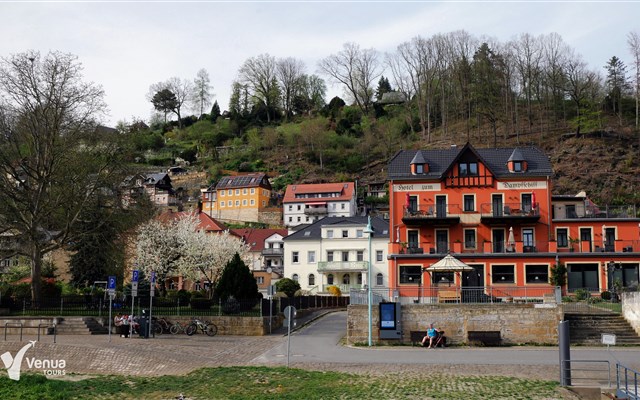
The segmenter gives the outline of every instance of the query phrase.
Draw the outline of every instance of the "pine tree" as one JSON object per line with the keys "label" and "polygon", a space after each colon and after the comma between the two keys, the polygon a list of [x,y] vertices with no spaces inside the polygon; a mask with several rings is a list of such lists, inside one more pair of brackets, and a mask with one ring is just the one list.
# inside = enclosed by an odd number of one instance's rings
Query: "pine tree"
{"label": "pine tree", "polygon": [[217,100],[213,104],[210,115],[210,119],[212,123],[216,123],[217,120],[219,116],[220,118],[221,113],[220,112],[220,108],[218,103]]}
{"label": "pine tree", "polygon": [[219,298],[225,301],[232,296],[237,300],[251,300],[259,298],[259,294],[256,280],[249,269],[237,253],[231,261],[226,265],[216,286],[216,293]]}
{"label": "pine tree", "polygon": [[383,76],[379,79],[378,85],[376,91],[376,100],[379,102],[382,98],[384,93],[392,92],[392,88],[390,84],[388,79]]}

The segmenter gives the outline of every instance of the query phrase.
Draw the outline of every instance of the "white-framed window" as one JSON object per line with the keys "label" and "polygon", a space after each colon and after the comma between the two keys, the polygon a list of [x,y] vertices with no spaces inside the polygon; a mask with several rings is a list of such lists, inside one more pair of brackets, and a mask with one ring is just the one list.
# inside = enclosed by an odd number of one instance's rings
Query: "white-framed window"
{"label": "white-framed window", "polygon": [[292,280],[296,282],[300,281],[299,280],[299,278],[298,274],[293,274],[292,276]]}
{"label": "white-framed window", "polygon": [[315,251],[308,251],[308,263],[314,263],[316,262]]}
{"label": "white-framed window", "polygon": [[361,229],[357,229],[356,232],[356,237],[358,238],[362,238],[363,236],[363,230]]}
{"label": "white-framed window", "polygon": [[341,258],[343,262],[345,262],[349,261],[349,252],[347,251],[342,251],[341,254]]}
{"label": "white-framed window", "polygon": [[292,254],[292,263],[299,263],[299,252],[297,251],[293,251]]}
{"label": "white-framed window", "polygon": [[255,194],[255,188],[251,188],[250,190],[250,194],[253,194],[251,195]]}
{"label": "white-framed window", "polygon": [[309,274],[308,277],[308,286],[314,286],[315,284],[315,275],[313,274]]}
{"label": "white-framed window", "polygon": [[223,189],[221,192],[221,197],[224,197],[225,195],[225,193]]}
{"label": "white-framed window", "polygon": [[383,286],[384,282],[383,281],[383,275],[382,273],[378,273],[376,276],[376,286]]}
{"label": "white-framed window", "polygon": [[556,228],[556,235],[557,247],[560,248],[565,248],[569,247],[569,240],[568,242],[569,236],[569,232],[568,228]]}
{"label": "white-framed window", "polygon": [[525,265],[525,282],[528,284],[548,284],[549,280],[549,269],[548,265]]}
{"label": "white-framed window", "polygon": [[332,251],[327,251],[327,261],[329,262],[333,262],[334,258],[334,252]]}
{"label": "white-framed window", "polygon": [[259,285],[264,284],[264,277],[262,276],[258,276],[256,279],[257,284]]}
{"label": "white-framed window", "polygon": [[235,206],[238,207],[240,206],[240,200],[236,200],[235,202]]}
{"label": "white-framed window", "polygon": [[475,196],[471,194],[465,194],[467,195],[463,195],[463,207],[464,207],[463,211],[467,212],[471,212],[475,211]]}
{"label": "white-framed window", "polygon": [[228,194],[230,196],[234,195],[233,194],[233,193],[232,189],[228,189],[227,195]]}
{"label": "white-framed window", "polygon": [[247,188],[243,188],[243,195],[246,195],[248,193]]}
{"label": "white-framed window", "polygon": [[376,262],[382,262],[383,260],[384,255],[383,254],[383,250],[376,250]]}
{"label": "white-framed window", "polygon": [[255,205],[255,200],[253,199],[250,200],[250,205],[253,206]]}
{"label": "white-framed window", "polygon": [[333,274],[329,274],[328,276],[327,274],[327,284],[329,285],[333,285],[334,283],[334,276]]}
{"label": "white-framed window", "polygon": [[225,201],[221,201],[220,203],[220,207],[225,207]]}
{"label": "white-framed window", "polygon": [[240,195],[240,189],[235,189],[235,195],[238,196]]}
{"label": "white-framed window", "polygon": [[334,237],[334,233],[333,230],[327,230],[327,238],[332,238]]}
{"label": "white-framed window", "polygon": [[358,250],[357,253],[357,261],[361,262],[364,261],[364,251],[360,250]]}
{"label": "white-framed window", "polygon": [[247,200],[245,199],[242,200],[242,205],[245,206],[247,206]]}
{"label": "white-framed window", "polygon": [[467,249],[475,249],[477,246],[476,234],[476,230],[474,229],[465,229],[463,230],[464,240],[464,248]]}
{"label": "white-framed window", "polygon": [[293,206],[291,205],[289,205],[288,208],[289,211],[292,211],[293,210]]}
{"label": "white-framed window", "polygon": [[348,230],[342,230],[342,238],[347,238],[349,237],[348,232]]}
{"label": "white-framed window", "polygon": [[262,206],[265,207],[266,205],[266,201],[263,200],[262,202]]}
{"label": "white-framed window", "polygon": [[491,271],[491,275],[492,283],[496,284],[503,283],[507,283],[511,284],[515,283],[515,274],[513,265],[493,265]]}

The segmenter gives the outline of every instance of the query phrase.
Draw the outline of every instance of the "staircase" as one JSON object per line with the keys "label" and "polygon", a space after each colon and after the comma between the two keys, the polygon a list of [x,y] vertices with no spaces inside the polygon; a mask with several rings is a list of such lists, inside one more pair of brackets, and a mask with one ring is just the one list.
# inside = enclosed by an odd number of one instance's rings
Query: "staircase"
{"label": "staircase", "polygon": [[569,314],[565,313],[565,320],[569,321],[570,333],[570,343],[573,345],[602,345],[602,333],[612,334],[616,334],[616,345],[633,345],[640,346],[640,338],[628,322],[620,314]]}
{"label": "staircase", "polygon": [[108,334],[108,329],[91,317],[65,317],[60,319],[56,327],[58,335],[85,335]]}

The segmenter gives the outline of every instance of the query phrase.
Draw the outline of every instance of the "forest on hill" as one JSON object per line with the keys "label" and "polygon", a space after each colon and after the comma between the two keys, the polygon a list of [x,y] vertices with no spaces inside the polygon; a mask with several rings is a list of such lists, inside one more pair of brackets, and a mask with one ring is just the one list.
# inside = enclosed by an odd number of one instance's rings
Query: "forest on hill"
{"label": "forest on hill", "polygon": [[[323,58],[317,66],[320,75],[306,74],[306,65],[294,58],[277,59],[266,53],[247,59],[238,72],[227,111],[222,112],[216,101],[209,110],[211,89],[207,72],[202,69],[193,82],[174,78],[152,85],[148,97],[159,115],[148,125],[141,121],[119,123],[117,129],[129,137],[132,145],[131,161],[156,166],[172,165],[178,156],[207,174],[209,182],[214,182],[226,171],[268,171],[277,191],[294,182],[320,182],[358,179],[364,183],[384,180],[386,163],[399,149],[440,148],[468,142],[477,147],[539,146],[545,150],[554,164],[554,193],[573,194],[585,190],[597,203],[639,203],[638,186],[638,91],[640,60],[640,40],[634,31],[628,35],[629,49],[634,61],[629,68],[616,54],[595,70],[557,34],[535,36],[524,33],[505,43],[458,31],[425,38],[417,37],[399,45],[394,53],[381,55],[374,49],[363,49],[355,43],[346,43],[341,51]],[[325,101],[326,85],[323,77],[342,86],[346,95]],[[189,104],[196,115],[182,117]]]}

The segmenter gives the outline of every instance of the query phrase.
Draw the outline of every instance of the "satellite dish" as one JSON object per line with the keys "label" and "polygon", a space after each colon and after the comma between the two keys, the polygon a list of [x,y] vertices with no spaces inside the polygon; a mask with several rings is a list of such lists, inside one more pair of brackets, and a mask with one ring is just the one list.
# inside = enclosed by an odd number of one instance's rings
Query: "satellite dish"
{"label": "satellite dish", "polygon": [[271,273],[273,271],[271,267],[269,267],[266,269],[267,273]]}

